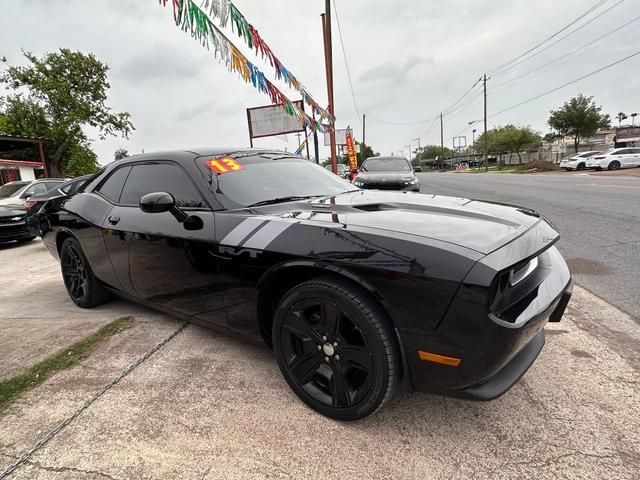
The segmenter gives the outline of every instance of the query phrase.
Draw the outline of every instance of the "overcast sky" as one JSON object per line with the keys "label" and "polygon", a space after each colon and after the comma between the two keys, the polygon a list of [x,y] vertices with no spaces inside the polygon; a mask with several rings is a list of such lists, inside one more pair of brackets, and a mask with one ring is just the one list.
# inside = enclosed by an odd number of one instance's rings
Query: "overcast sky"
{"label": "overcast sky", "polygon": [[[229,71],[209,52],[175,26],[169,6],[163,9],[156,0],[22,0],[4,3],[0,20],[0,52],[11,64],[22,63],[21,48],[39,55],[63,47],[92,53],[109,65],[110,103],[116,111],[130,111],[136,130],[128,141],[113,137],[93,144],[102,164],[110,162],[117,147],[132,152],[199,146],[248,146],[248,132],[245,108],[269,104],[269,99]],[[358,110],[367,114],[366,139],[378,152],[398,154],[420,136],[422,145],[441,141],[438,123],[425,135],[434,117],[457,101],[485,71],[490,71],[516,57],[559,30],[595,4],[596,0],[469,0],[447,1],[423,0],[336,0]],[[513,68],[493,76],[489,81],[489,126],[510,123],[528,125],[546,134],[548,112],[576,93],[592,94],[606,113],[640,111],[640,56],[550,95],[500,115],[493,114],[640,50],[640,26],[640,20],[604,39],[576,58],[570,57],[501,87],[496,86],[560,57],[640,16],[639,0],[626,0],[571,36]],[[288,69],[294,73],[321,105],[327,103],[320,18],[324,0],[233,0],[235,4],[256,28]],[[363,135],[349,87],[334,14],[334,66],[337,127],[352,126],[358,139]],[[445,144],[451,146],[453,135],[466,135],[470,144],[473,128],[481,129],[483,125],[467,126],[468,122],[482,118],[482,99],[480,95],[472,102],[444,117]],[[250,52],[244,43],[229,31],[228,37],[293,100],[297,94],[275,79],[272,68]],[[296,149],[298,139],[290,134],[287,142],[279,138],[256,140],[256,146]],[[610,0],[572,28],[577,27],[620,1]],[[381,121],[413,124],[409,125],[387,125]],[[322,146],[322,157],[329,151]]]}

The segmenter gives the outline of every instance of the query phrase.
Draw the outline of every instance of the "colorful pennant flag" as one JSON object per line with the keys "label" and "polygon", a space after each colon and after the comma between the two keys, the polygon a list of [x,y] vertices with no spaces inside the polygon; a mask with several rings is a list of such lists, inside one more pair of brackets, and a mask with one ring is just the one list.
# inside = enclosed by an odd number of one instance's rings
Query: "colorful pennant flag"
{"label": "colorful pennant flag", "polygon": [[277,79],[283,79],[289,87],[294,89],[299,92],[303,99],[322,120],[330,120],[331,116],[329,112],[318,104],[311,96],[306,89],[288,69],[284,66],[261,36],[256,28],[247,21],[245,17],[230,0],[204,0],[203,7],[209,14],[213,18],[217,18],[221,27],[225,27],[230,19],[232,30],[240,36],[250,48],[255,50],[263,59],[266,58],[275,70]]}
{"label": "colorful pennant flag", "polygon": [[[259,91],[269,95],[273,104],[280,104],[288,115],[295,116],[306,127],[323,132],[327,131],[327,127],[320,122],[312,118],[295,105],[272,83],[266,79],[264,73],[249,61],[237,48],[213,23],[206,13],[192,0],[159,0],[160,4],[164,6],[170,1],[172,5],[175,24],[208,49],[213,48],[214,56],[222,61],[231,72],[238,72],[245,82],[252,84]],[[229,10],[230,1],[226,0],[205,0],[205,4],[213,11],[217,12],[217,16],[221,19],[226,18],[225,9]]]}

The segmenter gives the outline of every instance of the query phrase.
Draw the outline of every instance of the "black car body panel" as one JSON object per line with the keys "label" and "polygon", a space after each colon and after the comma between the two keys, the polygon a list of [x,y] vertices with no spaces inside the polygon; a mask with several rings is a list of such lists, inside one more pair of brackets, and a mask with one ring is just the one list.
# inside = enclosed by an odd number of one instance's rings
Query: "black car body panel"
{"label": "black car body panel", "polygon": [[[112,291],[183,318],[252,339],[270,342],[272,313],[281,295],[298,283],[315,276],[334,275],[358,284],[380,303],[396,330],[400,350],[404,352],[404,381],[418,390],[485,400],[501,394],[529,368],[544,342],[543,327],[552,315],[559,321],[570,295],[571,275],[554,245],[559,235],[547,221],[528,209],[464,199],[402,192],[359,191],[248,208],[231,208],[227,199],[216,188],[216,179],[202,168],[202,158],[259,156],[263,152],[230,149],[171,152],[134,156],[107,167],[74,196],[50,200],[46,216],[45,244],[56,257],[62,241],[69,236],[77,238],[97,278]],[[176,166],[205,202],[197,208],[183,208],[188,215],[199,218],[195,229],[187,229],[168,212],[148,214],[136,206],[113,202],[97,191],[116,169],[157,162]],[[455,366],[423,359],[423,352],[458,359]]]}

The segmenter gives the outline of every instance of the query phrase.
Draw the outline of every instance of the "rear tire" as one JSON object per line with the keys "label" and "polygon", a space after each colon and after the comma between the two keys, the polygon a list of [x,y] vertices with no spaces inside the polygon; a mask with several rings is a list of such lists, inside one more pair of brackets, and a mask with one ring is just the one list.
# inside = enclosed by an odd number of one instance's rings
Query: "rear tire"
{"label": "rear tire", "polygon": [[361,419],[371,415],[393,395],[399,375],[400,358],[395,345],[392,330],[384,313],[376,302],[364,291],[357,286],[329,276],[307,281],[295,287],[285,294],[275,312],[272,335],[274,348],[280,369],[286,381],[299,398],[316,411],[335,420],[351,421]]}
{"label": "rear tire", "polygon": [[586,166],[586,164],[585,163],[581,163],[577,165],[577,169],[578,171],[582,171],[585,170]]}
{"label": "rear tire", "polygon": [[608,166],[608,170],[616,170],[620,168],[620,162],[616,160],[613,160]]}
{"label": "rear tire", "polygon": [[84,254],[78,241],[74,238],[67,238],[63,243],[60,250],[60,261],[63,279],[67,292],[72,300],[79,306],[83,308],[91,308],[106,302],[111,298],[110,294],[94,275]]}

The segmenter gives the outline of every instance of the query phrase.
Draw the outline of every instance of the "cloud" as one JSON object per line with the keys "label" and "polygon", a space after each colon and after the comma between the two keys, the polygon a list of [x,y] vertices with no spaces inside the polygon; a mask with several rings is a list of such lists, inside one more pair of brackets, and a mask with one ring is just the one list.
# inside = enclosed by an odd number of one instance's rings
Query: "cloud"
{"label": "cloud", "polygon": [[143,52],[135,54],[124,62],[120,69],[120,73],[124,79],[135,84],[149,82],[184,81],[198,76],[206,66],[202,60],[187,54],[183,51],[168,45],[157,45]]}

